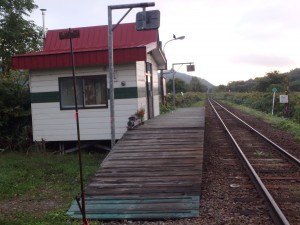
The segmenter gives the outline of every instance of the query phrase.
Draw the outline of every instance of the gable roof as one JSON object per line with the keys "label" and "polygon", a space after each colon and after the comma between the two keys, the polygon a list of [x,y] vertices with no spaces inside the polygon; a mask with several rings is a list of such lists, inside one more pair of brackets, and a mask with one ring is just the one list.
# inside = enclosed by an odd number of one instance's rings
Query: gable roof
{"label": "gable roof", "polygon": [[[114,63],[128,63],[138,61],[145,61],[147,53],[151,51],[155,51],[154,57],[155,57],[159,67],[165,67],[166,61],[165,57],[160,48],[158,30],[136,31],[134,23],[130,23],[126,24],[119,24],[113,32]],[[17,55],[12,58],[12,67],[15,69],[38,69],[71,67],[70,47],[70,43],[69,39],[59,40],[59,33],[67,30],[48,30],[43,51]],[[80,31],[80,37],[72,39],[75,64],[77,66],[104,65],[108,65],[108,31],[107,26],[95,26],[91,27],[73,28]]]}

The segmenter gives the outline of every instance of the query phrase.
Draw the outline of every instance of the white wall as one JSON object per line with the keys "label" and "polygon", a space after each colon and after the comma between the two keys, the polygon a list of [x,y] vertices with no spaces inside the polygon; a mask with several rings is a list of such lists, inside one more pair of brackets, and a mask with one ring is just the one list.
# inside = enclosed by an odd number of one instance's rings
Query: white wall
{"label": "white wall", "polygon": [[[62,141],[77,140],[76,121],[74,117],[74,110],[60,110],[59,102],[53,102],[49,103],[32,103],[33,136],[33,140],[40,141],[42,138],[47,141]],[[108,108],[100,109],[80,109],[79,113],[81,140],[107,140],[111,138],[110,127],[110,109],[108,104]],[[50,92],[59,92],[58,81],[58,77],[63,77],[72,76],[71,70],[50,70],[46,71],[38,70],[31,71],[31,78],[30,85],[31,93]],[[121,138],[127,128],[128,117],[135,113],[137,106],[137,99],[115,99],[115,111],[116,139]],[[135,64],[129,65],[115,66],[115,70],[117,70],[117,78],[114,84],[115,88],[121,87],[121,81],[126,81],[126,87],[136,87],[136,78]],[[94,67],[92,68],[84,68],[76,69],[76,76],[103,75],[103,74],[107,75],[106,67]],[[109,78],[107,78],[108,86],[109,88]]]}
{"label": "white wall", "polygon": [[147,107],[146,93],[145,86],[145,62],[143,61],[139,61],[141,62],[136,62],[136,72],[137,82],[137,86],[141,88],[144,88],[144,91],[145,97],[139,97],[137,100],[137,107],[136,111],[137,110],[141,108],[144,108],[145,110],[145,120],[147,120],[148,119],[147,114],[148,116]]}
{"label": "white wall", "polygon": [[[32,103],[33,141],[40,141],[42,138],[47,141],[62,141],[77,140],[76,121],[74,117],[74,110],[60,110],[59,102],[53,102],[49,103]],[[108,108],[94,109],[79,109],[79,115],[81,140],[108,140],[111,138],[110,127],[110,109],[108,100]],[[56,69],[54,70],[35,70],[31,71],[30,84],[31,93],[52,92],[59,92],[58,78],[72,76],[72,69]],[[145,119],[147,119],[147,103],[146,96],[135,99],[115,99],[115,121],[116,139],[120,139],[127,129],[128,117],[134,114],[139,108],[146,108]],[[114,82],[114,88],[122,88],[121,82],[124,81],[126,83],[125,87],[134,87],[145,88],[145,63],[142,61],[131,64],[121,65],[115,65],[116,76]],[[76,68],[76,76],[108,75],[108,67],[98,67]],[[154,89],[158,89],[158,77],[156,64],[152,57],[148,53],[147,61],[152,63],[153,71],[153,85]],[[154,91],[154,116],[159,115],[159,96]],[[107,77],[107,86],[109,89],[109,77]]]}

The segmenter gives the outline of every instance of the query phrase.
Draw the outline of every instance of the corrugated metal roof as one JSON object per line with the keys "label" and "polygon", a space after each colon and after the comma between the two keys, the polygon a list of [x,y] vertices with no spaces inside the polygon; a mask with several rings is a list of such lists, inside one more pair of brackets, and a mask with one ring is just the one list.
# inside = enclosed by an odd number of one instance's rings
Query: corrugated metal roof
{"label": "corrugated metal roof", "polygon": [[[113,31],[113,41],[115,49],[122,48],[128,48],[144,46],[150,43],[158,41],[158,30],[136,31],[134,22],[128,24],[119,24],[117,28]],[[84,51],[107,50],[108,40],[107,26],[94,26],[92,27],[73,28],[80,31],[80,38],[73,39],[73,47],[74,51]],[[59,52],[69,52],[70,50],[69,39],[61,40],[59,38],[59,32],[67,30],[51,30],[48,31],[44,49],[44,52]]]}
{"label": "corrugated metal roof", "polygon": [[[135,23],[129,23],[125,24],[119,24],[117,28],[113,31],[114,57],[115,63],[122,63],[138,61],[142,61],[146,59],[147,49],[146,47],[154,44],[158,47],[159,36],[158,35],[158,30],[136,31],[135,27]],[[69,51],[70,53],[70,44],[69,39],[61,40],[59,38],[59,33],[62,31],[67,31],[67,29],[62,30],[49,30],[47,33],[44,49],[43,51],[14,56],[12,60],[12,66],[16,69],[33,69],[52,68],[67,67],[71,65]],[[73,50],[75,53],[75,62],[76,66],[96,65],[98,64],[102,65],[108,63],[107,49],[108,43],[107,25],[104,26],[99,26],[75,28],[72,28],[80,31],[80,38],[73,38]]]}

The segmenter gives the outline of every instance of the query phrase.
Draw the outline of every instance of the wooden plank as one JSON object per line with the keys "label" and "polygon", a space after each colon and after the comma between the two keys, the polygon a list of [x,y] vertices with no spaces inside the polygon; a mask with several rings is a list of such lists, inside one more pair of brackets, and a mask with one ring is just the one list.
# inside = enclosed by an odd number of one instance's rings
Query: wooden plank
{"label": "wooden plank", "polygon": [[[99,219],[104,220],[108,220],[129,219],[137,219],[137,218],[142,220],[145,219],[152,219],[150,220],[159,219],[182,218],[197,217],[199,216],[199,211],[198,209],[196,210],[183,211],[175,212],[158,212],[154,213],[148,212],[142,213],[138,212],[134,213],[135,212],[130,212],[130,213],[125,211],[124,213],[119,212],[115,213],[114,213],[113,209],[111,213],[103,213],[99,212],[91,213],[87,212],[86,217],[89,219],[93,219],[97,220]],[[81,219],[82,215],[78,213],[69,214],[69,215],[74,218]]]}
{"label": "wooden plank", "polygon": [[[194,217],[199,216],[199,196],[192,196],[190,197],[184,197],[162,198],[143,198],[121,199],[102,199],[102,200],[91,198],[86,198],[86,203],[87,217],[91,219],[112,219],[137,218],[161,218],[162,215],[166,216],[170,218],[177,217],[175,218]],[[75,200],[68,212],[68,214],[75,218],[80,218],[81,216],[79,209]]]}
{"label": "wooden plank", "polygon": [[[199,109],[181,109],[171,114],[163,115],[145,122],[145,124],[127,132],[118,142],[110,152],[95,175],[91,180],[85,191],[87,198],[87,218],[92,219],[134,219],[177,218],[192,217],[199,216],[199,207],[201,184],[203,155],[204,127],[204,111]],[[73,203],[68,214],[74,218],[79,218],[81,217],[77,204]]]}
{"label": "wooden plank", "polygon": [[122,172],[114,171],[110,173],[109,172],[105,173],[98,173],[95,175],[95,179],[103,177],[104,178],[106,177],[117,178],[121,179],[125,177],[144,177],[144,179],[148,179],[150,177],[161,177],[166,179],[168,177],[175,177],[182,178],[186,176],[192,176],[197,177],[202,172],[201,169],[199,169],[193,172],[188,171],[186,172],[181,172],[177,170],[169,171],[161,170],[150,173],[147,171],[136,171],[137,169],[135,168],[133,169],[137,172],[130,172],[126,171]]}
{"label": "wooden plank", "polygon": [[107,184],[108,183],[123,183],[121,184],[128,183],[132,183],[141,182],[145,183],[164,182],[166,183],[171,182],[178,182],[182,183],[189,182],[192,180],[194,180],[194,176],[190,175],[186,175],[188,176],[183,176],[179,177],[173,176],[168,177],[164,176],[160,177],[148,177],[146,180],[143,176],[129,177],[121,178],[117,179],[113,177],[95,177],[91,180],[94,182],[101,183],[99,184],[103,183]]}

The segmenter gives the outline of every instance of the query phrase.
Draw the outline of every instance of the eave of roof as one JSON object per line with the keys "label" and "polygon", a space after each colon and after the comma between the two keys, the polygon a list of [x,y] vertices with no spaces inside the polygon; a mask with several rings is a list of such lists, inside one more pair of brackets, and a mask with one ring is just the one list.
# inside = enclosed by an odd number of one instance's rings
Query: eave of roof
{"label": "eave of roof", "polygon": [[[155,51],[158,46],[158,30],[144,31],[136,31],[134,22],[129,24],[120,24],[115,30],[113,34],[114,50],[114,63],[127,63],[146,60],[146,54],[151,51]],[[44,49],[43,51],[20,55],[17,55],[12,58],[12,67],[15,69],[36,69],[71,67],[70,46],[69,40],[59,40],[59,33],[66,30],[51,30],[48,31]],[[93,27],[74,28],[80,30],[80,38],[72,39],[73,43],[73,49],[76,66],[103,65],[108,64],[107,37],[107,26],[97,26]],[[167,60],[160,60],[165,57],[162,54],[157,61],[160,63]]]}
{"label": "eave of roof", "polygon": [[[22,56],[18,57],[14,57],[12,63],[12,67],[18,69],[36,69],[57,68],[72,67],[71,57],[70,53],[61,53],[59,54],[54,54],[34,55],[36,54]],[[82,66],[103,65],[108,65],[108,51],[85,51],[81,52],[74,52],[74,64],[78,67]],[[146,60],[146,53],[145,47],[141,47],[137,48],[123,49],[118,49],[114,50],[114,63],[118,64],[127,63],[138,61],[142,61]]]}

